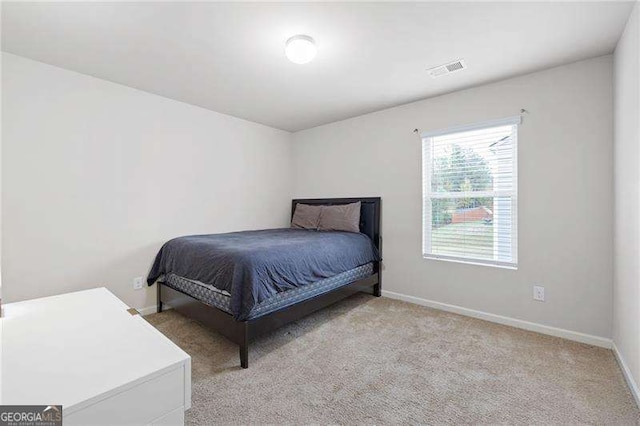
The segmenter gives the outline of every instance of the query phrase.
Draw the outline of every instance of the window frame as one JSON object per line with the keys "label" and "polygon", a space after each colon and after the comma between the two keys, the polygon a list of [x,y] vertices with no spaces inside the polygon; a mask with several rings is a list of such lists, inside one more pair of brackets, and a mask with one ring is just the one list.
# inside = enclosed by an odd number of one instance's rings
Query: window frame
{"label": "window frame", "polygon": [[[517,270],[518,262],[518,162],[518,145],[519,129],[522,122],[521,116],[514,116],[505,118],[421,133],[422,173],[422,255],[424,259],[449,261],[477,265],[490,266]],[[432,139],[436,137],[470,131],[480,130],[503,126],[516,126],[513,135],[513,174],[512,178],[513,186],[512,190],[457,192],[436,192],[432,191],[431,179],[433,163],[432,150]],[[431,253],[432,235],[432,200],[439,198],[456,198],[489,197],[502,197],[511,197],[511,262],[482,259],[471,257],[435,254]]]}

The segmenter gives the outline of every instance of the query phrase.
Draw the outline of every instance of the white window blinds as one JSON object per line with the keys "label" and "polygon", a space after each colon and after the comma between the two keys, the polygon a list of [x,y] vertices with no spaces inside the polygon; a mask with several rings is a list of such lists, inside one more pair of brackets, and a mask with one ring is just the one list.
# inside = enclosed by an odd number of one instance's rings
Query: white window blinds
{"label": "white window blinds", "polygon": [[423,256],[427,258],[464,261],[510,267],[517,266],[517,134],[520,116],[481,124],[422,134],[423,158]]}

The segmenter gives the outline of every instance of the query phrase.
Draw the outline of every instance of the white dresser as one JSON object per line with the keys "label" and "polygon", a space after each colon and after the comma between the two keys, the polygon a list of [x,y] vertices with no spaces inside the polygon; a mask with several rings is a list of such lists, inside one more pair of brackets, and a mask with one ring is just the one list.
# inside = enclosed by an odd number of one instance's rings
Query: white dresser
{"label": "white dresser", "polygon": [[139,316],[128,311],[129,307],[103,287],[85,291],[3,305],[4,316],[0,321],[0,405],[63,405],[63,425],[180,425],[184,423],[184,412],[191,405],[191,357]]}

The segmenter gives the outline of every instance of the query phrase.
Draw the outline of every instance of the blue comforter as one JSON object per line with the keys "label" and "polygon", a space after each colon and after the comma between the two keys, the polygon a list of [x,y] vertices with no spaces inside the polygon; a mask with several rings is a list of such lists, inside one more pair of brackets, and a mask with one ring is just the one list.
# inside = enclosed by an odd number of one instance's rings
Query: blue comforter
{"label": "blue comforter", "polygon": [[148,285],[152,285],[161,275],[172,273],[182,277],[212,285],[219,289],[228,291],[231,296],[231,310],[236,320],[245,320],[254,306],[277,293],[312,283],[380,259],[379,253],[368,236],[358,233],[327,231],[314,231],[288,228],[180,237],[169,241],[163,245],[156,257],[147,280]]}

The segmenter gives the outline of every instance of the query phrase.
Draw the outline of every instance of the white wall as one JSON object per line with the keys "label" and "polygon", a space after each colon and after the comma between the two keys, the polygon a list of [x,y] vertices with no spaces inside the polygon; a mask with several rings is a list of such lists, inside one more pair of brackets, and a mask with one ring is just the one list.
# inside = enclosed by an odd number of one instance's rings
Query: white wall
{"label": "white wall", "polygon": [[[612,314],[612,185],[612,110],[612,59],[609,55],[398,107],[299,132],[293,135],[293,156],[296,173],[295,196],[381,196],[383,200],[383,224],[384,290],[607,338],[611,336]],[[421,252],[421,143],[413,131],[414,127],[425,131],[516,115],[522,107],[528,109],[519,133],[519,265],[518,271],[422,259]],[[547,302],[532,301],[533,283],[545,285]],[[425,85],[434,83],[425,75]]]}
{"label": "white wall", "polygon": [[636,384],[640,384],[640,82],[640,6],[637,3],[615,52],[615,113],[614,172],[615,190],[614,303],[613,340],[621,356],[635,379]]}
{"label": "white wall", "polygon": [[[443,96],[299,132],[293,135],[293,158],[291,134],[4,53],[2,83],[3,125],[2,188],[4,299],[12,301],[105,285],[132,306],[145,307],[155,303],[154,290],[132,291],[131,278],[145,275],[158,247],[166,240],[178,235],[281,226],[287,224],[290,197],[383,196],[384,290],[604,337],[612,337],[612,131],[612,56],[606,56]],[[418,126],[423,131],[514,115],[522,108],[529,110],[519,134],[519,266],[518,271],[421,259],[421,185],[420,142],[411,131]],[[533,302],[530,287],[536,283],[546,286],[547,302]],[[289,188],[295,176],[295,192]]]}
{"label": "white wall", "polygon": [[104,285],[133,307],[145,307],[155,304],[155,289],[132,290],[132,277],[145,276],[156,252],[165,240],[181,235],[283,226],[287,224],[291,195],[291,135],[285,132],[12,55],[3,53],[2,96],[3,111],[2,202],[3,231],[2,238],[3,294],[8,302]]}

